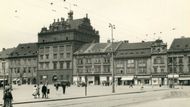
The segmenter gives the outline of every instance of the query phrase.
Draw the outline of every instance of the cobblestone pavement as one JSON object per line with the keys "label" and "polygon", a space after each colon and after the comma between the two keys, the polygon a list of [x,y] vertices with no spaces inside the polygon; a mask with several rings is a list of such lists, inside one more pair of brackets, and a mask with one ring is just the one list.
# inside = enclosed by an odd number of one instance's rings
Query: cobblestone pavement
{"label": "cobblestone pavement", "polygon": [[[23,85],[21,86],[13,86],[13,95],[14,99],[13,103],[26,102],[44,101],[48,100],[61,99],[74,98],[81,97],[85,97],[85,89],[84,87],[80,87],[72,86],[67,88],[66,93],[64,96],[62,93],[62,88],[60,87],[58,91],[56,91],[54,86],[52,85],[47,86],[50,88],[50,94],[48,99],[44,99],[40,98],[34,99],[34,97],[32,95],[33,90],[33,86],[31,85]],[[130,88],[127,86],[117,86],[116,89],[116,94],[123,93],[140,92],[147,91],[147,92],[151,91],[162,90],[168,89],[169,88],[165,86],[161,87],[155,86],[154,87],[150,86],[145,86],[145,87],[142,91],[139,86],[135,86],[134,88]],[[88,86],[87,90],[88,94],[88,96],[105,95],[113,94],[111,92],[111,86]],[[1,100],[2,98],[2,90],[0,90]],[[0,102],[2,105],[2,99]]]}
{"label": "cobblestone pavement", "polygon": [[[77,99],[67,100],[56,101],[46,102],[35,103],[23,104],[17,104],[13,106],[16,107],[37,107],[35,106],[44,107],[189,107],[190,103],[189,102],[190,96],[189,91],[190,93],[190,88],[184,88],[186,89],[181,89],[161,90],[151,90],[140,93],[126,94],[120,94],[108,96],[94,97]],[[124,87],[119,87],[122,88]]]}

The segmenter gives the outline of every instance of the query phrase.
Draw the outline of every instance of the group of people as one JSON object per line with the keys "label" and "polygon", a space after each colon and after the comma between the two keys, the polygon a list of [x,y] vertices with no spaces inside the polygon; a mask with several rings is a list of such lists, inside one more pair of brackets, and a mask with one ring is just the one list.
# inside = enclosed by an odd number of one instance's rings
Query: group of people
{"label": "group of people", "polygon": [[3,97],[4,103],[3,107],[12,107],[12,103],[13,97],[11,91],[13,90],[10,88],[5,88],[4,92],[4,96]]}
{"label": "group of people", "polygon": [[[50,89],[47,87],[48,85],[43,84],[41,91],[42,93],[42,98],[48,98],[48,94],[50,93]],[[38,85],[34,85],[34,90],[32,96],[33,94],[34,98],[38,98],[36,97],[40,98],[40,88],[39,83]]]}

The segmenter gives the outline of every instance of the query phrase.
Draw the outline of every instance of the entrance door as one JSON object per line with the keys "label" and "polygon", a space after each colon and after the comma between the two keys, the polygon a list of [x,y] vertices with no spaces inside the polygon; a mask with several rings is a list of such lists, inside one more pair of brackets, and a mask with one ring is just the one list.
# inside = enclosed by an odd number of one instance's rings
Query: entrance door
{"label": "entrance door", "polygon": [[164,85],[164,78],[161,78],[161,85]]}
{"label": "entrance door", "polygon": [[95,76],[95,85],[100,85],[100,77],[99,76]]}

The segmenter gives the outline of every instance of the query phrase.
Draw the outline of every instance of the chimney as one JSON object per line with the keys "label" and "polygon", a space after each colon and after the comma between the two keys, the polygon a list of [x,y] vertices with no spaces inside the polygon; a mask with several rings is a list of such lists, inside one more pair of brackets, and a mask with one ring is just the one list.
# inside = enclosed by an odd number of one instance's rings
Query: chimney
{"label": "chimney", "polygon": [[5,51],[7,49],[3,48],[2,47],[2,51]]}
{"label": "chimney", "polygon": [[110,43],[110,40],[107,40],[107,43]]}
{"label": "chimney", "polygon": [[129,43],[129,41],[128,40],[124,40],[124,43]]}
{"label": "chimney", "polygon": [[56,19],[54,19],[54,22],[56,22]]}
{"label": "chimney", "polygon": [[73,20],[73,11],[70,11],[68,14],[68,18],[69,22],[71,20]]}
{"label": "chimney", "polygon": [[86,12],[86,18],[88,18],[88,14]]}
{"label": "chimney", "polygon": [[145,41],[142,41],[143,44]]}

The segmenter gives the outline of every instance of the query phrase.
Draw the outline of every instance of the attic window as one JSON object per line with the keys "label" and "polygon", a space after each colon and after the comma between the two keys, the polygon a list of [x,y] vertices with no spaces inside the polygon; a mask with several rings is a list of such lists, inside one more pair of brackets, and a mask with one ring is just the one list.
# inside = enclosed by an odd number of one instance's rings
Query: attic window
{"label": "attic window", "polygon": [[132,52],[130,52],[130,54],[135,54]]}
{"label": "attic window", "polygon": [[30,48],[30,46],[29,46],[26,48]]}
{"label": "attic window", "polygon": [[24,47],[21,47],[21,49],[24,49]]}

